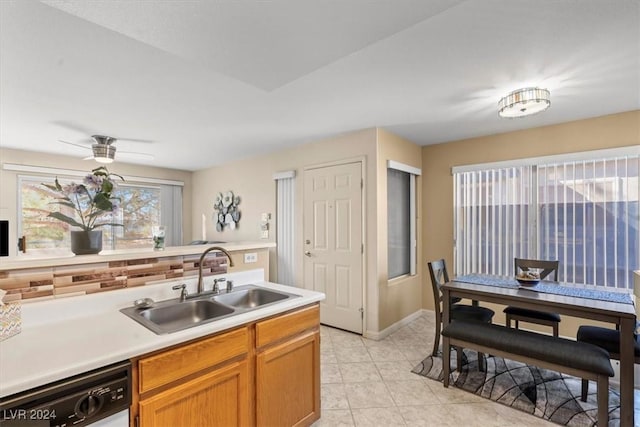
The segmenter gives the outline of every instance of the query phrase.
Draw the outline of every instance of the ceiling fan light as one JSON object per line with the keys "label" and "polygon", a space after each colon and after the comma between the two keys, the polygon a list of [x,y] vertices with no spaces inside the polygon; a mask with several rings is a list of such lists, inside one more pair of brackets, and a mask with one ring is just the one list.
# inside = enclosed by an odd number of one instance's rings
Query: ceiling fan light
{"label": "ceiling fan light", "polygon": [[548,89],[534,88],[530,87],[516,90],[504,97],[498,102],[499,109],[498,113],[500,117],[509,118],[516,118],[523,117],[539,113],[550,107],[550,93]]}
{"label": "ceiling fan light", "polygon": [[116,147],[112,145],[97,144],[93,144],[92,147],[93,153],[93,157],[96,162],[108,164],[113,162],[115,157]]}

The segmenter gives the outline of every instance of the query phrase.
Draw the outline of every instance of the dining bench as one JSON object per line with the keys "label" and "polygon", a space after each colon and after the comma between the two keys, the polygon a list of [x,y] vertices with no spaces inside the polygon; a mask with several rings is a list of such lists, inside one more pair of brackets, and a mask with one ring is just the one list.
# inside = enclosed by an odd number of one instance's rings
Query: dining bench
{"label": "dining bench", "polygon": [[609,377],[615,376],[607,351],[592,344],[505,327],[500,325],[474,322],[455,321],[443,328],[443,365],[444,387],[449,387],[451,350],[451,346],[459,348],[470,348],[482,353],[495,355],[586,379],[597,381],[597,414],[598,426],[608,426],[608,405]]}

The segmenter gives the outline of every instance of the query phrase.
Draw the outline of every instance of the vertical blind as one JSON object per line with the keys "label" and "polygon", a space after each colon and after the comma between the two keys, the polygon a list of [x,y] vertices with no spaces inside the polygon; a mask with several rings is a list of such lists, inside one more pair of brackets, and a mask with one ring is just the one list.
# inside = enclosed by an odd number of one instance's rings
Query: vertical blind
{"label": "vertical blind", "polygon": [[273,179],[276,179],[276,193],[277,201],[276,224],[277,260],[277,282],[282,284],[295,286],[294,273],[294,245],[295,239],[294,230],[295,184],[295,175],[294,171],[275,174]]}
{"label": "vertical blind", "polygon": [[480,273],[513,276],[513,258],[556,259],[560,261],[559,281],[629,289],[633,287],[633,271],[640,268],[640,234],[638,173],[640,161],[638,155],[623,155],[615,157],[572,161],[567,160],[454,172],[455,265],[457,274]]}
{"label": "vertical blind", "polygon": [[387,226],[388,233],[387,237],[388,251],[388,278],[390,279],[411,273],[411,258],[410,256],[412,248],[411,241],[410,182],[411,178],[409,173],[389,168],[387,172]]}
{"label": "vertical blind", "polygon": [[417,275],[417,177],[421,175],[421,169],[392,160],[387,160],[387,228],[388,280],[405,275]]}

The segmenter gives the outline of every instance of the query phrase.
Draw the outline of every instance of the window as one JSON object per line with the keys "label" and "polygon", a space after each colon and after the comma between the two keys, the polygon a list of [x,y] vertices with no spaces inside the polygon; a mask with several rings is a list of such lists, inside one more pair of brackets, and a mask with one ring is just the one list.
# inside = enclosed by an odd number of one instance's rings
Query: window
{"label": "window", "polygon": [[103,235],[103,244],[110,248],[116,249],[152,247],[152,229],[154,225],[162,224],[160,212],[161,198],[161,191],[160,187],[135,186],[131,185],[119,184],[115,194],[121,201],[121,207],[116,214],[115,222],[123,224],[123,227],[105,227]]}
{"label": "window", "polygon": [[454,168],[454,186],[455,262],[457,274],[477,273],[513,275],[513,258],[559,259],[560,263],[559,280],[564,282],[592,284],[627,289],[633,288],[633,271],[640,268],[639,170],[640,162],[637,148],[630,148],[525,160],[510,165],[505,163]]}
{"label": "window", "polygon": [[[168,232],[166,239],[167,245],[180,245],[182,241],[182,189],[180,185],[157,183],[133,183],[125,176],[126,181],[118,184],[116,195],[121,200],[120,209],[113,214],[113,222],[123,224],[123,227],[102,227],[103,235],[103,249],[149,248],[153,246],[151,227],[159,224],[166,225]],[[56,196],[41,183],[46,182],[52,183],[54,178],[18,175],[19,215],[18,234],[26,236],[29,254],[49,254],[53,255],[66,252],[70,245],[69,238],[70,225],[46,216],[53,209],[65,209],[65,207],[52,203]],[[53,171],[52,176],[57,175],[61,184],[81,179],[74,176],[63,176]],[[67,214],[72,215],[71,210]]]}
{"label": "window", "polygon": [[388,240],[388,280],[405,275],[416,275],[416,183],[416,176],[422,173],[419,169],[392,161],[388,161],[387,176],[387,204]]}

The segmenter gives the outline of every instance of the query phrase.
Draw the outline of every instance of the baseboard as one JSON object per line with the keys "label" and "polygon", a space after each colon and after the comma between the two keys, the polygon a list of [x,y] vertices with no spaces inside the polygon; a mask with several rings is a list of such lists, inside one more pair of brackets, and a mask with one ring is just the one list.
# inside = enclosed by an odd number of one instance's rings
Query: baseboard
{"label": "baseboard", "polygon": [[434,312],[431,310],[421,309],[409,315],[381,331],[377,332],[375,331],[368,331],[368,330],[363,333],[363,337],[374,340],[378,341],[383,339],[415,320],[426,313]]}

